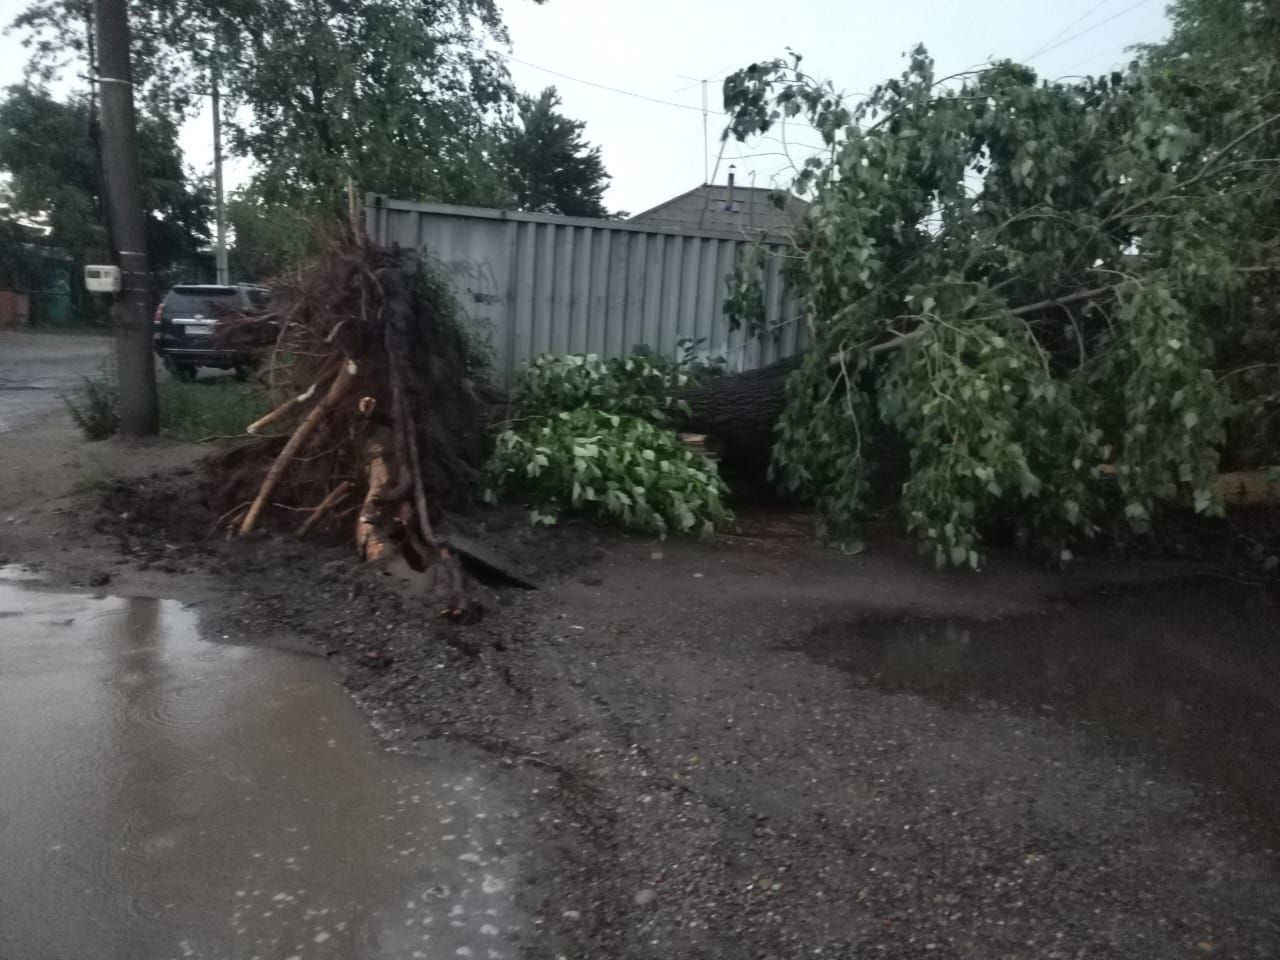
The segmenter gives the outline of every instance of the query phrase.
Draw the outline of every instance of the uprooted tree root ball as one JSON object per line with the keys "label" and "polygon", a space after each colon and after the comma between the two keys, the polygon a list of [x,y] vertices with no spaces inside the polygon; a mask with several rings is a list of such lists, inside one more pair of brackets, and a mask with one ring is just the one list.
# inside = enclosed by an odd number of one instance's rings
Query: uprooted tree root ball
{"label": "uprooted tree root ball", "polygon": [[443,602],[443,612],[457,619],[469,616],[459,559],[436,530],[444,511],[463,507],[484,457],[481,388],[473,379],[467,339],[446,297],[436,295],[422,260],[412,252],[380,249],[349,232],[329,243],[323,256],[277,285],[271,313],[228,322],[226,339],[259,355],[273,410],[246,429],[254,438],[211,459],[211,504],[227,536],[245,536],[260,528],[333,538],[350,537],[363,560],[382,563],[398,558],[427,575],[427,593]]}

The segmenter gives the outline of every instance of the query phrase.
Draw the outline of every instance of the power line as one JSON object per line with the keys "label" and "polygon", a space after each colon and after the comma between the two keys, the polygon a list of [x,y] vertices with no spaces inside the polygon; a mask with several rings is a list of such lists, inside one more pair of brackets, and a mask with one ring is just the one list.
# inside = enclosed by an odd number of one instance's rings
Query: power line
{"label": "power line", "polygon": [[1133,59],[1133,55],[1128,55],[1129,45],[1111,51],[1091,56],[1084,60],[1078,62],[1067,71],[1066,76],[1078,75],[1086,68],[1092,70],[1093,65],[1108,59],[1110,67],[1119,66]]}
{"label": "power line", "polygon": [[[710,111],[707,105],[700,107],[675,102],[619,88],[568,74],[532,63],[499,51],[494,51],[499,56],[511,62],[560,78],[609,92],[657,104],[700,113],[704,115],[704,127]],[[769,156],[788,156],[783,152],[773,153],[744,154],[739,150],[737,159],[744,161]],[[714,182],[723,159],[727,140],[722,140],[714,171],[707,182]],[[783,129],[788,122],[817,129],[807,118],[796,117],[784,122]],[[771,180],[776,180],[779,171],[792,167],[789,162],[771,175]],[[706,133],[704,129],[704,160],[709,153]],[[695,83],[705,85],[710,80],[700,80]],[[810,148],[810,145],[797,145]],[[692,79],[681,75],[683,79]]]}
{"label": "power line", "polygon": [[679,78],[694,82],[690,85],[673,92],[678,93],[691,88],[698,83],[721,82],[734,70],[742,68],[740,61],[735,61],[735,63],[726,68],[710,71],[706,76],[701,78],[690,76],[683,74],[675,74]]}
{"label": "power line", "polygon": [[1036,56],[1042,56],[1095,31],[1130,12],[1151,2],[1151,0],[1137,0],[1139,1],[1126,7],[1109,17],[1089,27],[1043,49],[1038,52]]}
{"label": "power line", "polygon": [[1089,17],[1108,2],[1108,0],[1098,0],[1091,8],[1071,22],[1030,54],[1023,59],[1029,62],[1054,43]]}
{"label": "power line", "polygon": [[704,112],[701,107],[670,101],[588,80],[570,75],[548,68],[522,60],[508,54],[500,53],[498,54],[511,62],[567,80],[610,92],[638,99],[657,104],[700,113]]}

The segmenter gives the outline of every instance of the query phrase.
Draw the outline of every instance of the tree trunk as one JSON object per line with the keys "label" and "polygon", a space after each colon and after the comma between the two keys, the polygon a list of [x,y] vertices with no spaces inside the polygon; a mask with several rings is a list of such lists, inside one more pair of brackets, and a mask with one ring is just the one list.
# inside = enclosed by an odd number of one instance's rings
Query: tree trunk
{"label": "tree trunk", "polygon": [[130,62],[130,36],[127,0],[96,0],[103,166],[111,241],[122,272],[122,290],[116,306],[117,340],[117,372],[120,430],[126,437],[155,434],[159,427],[152,342],[150,273],[145,243],[145,227],[135,135],[135,117]]}
{"label": "tree trunk", "polygon": [[735,465],[760,469],[767,465],[774,439],[774,429],[786,403],[785,390],[787,378],[803,361],[798,355],[756,370],[707,378],[698,385],[677,392],[676,397],[688,404],[689,414],[677,416],[681,430],[710,435],[721,458]]}
{"label": "tree trunk", "polygon": [[[771,461],[777,423],[786,406],[786,383],[789,376],[804,362],[801,354],[753,371],[705,379],[700,385],[677,393],[690,406],[689,416],[677,418],[679,429],[709,435],[708,447],[718,455],[725,472],[733,474],[735,490],[742,481],[761,481],[765,479]],[[909,472],[910,448],[901,436],[890,426],[876,420],[864,440],[873,503],[897,503]]]}

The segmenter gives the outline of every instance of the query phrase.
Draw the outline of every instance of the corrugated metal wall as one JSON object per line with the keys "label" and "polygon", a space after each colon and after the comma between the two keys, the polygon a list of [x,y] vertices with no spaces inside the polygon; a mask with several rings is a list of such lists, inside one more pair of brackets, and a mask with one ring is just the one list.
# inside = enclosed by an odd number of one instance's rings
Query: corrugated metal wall
{"label": "corrugated metal wall", "polygon": [[705,339],[705,353],[725,356],[733,370],[751,369],[793,354],[804,346],[804,332],[783,286],[780,256],[770,257],[766,277],[766,315],[771,334],[760,340],[730,330],[724,316],[725,280],[747,240],[707,234],[684,234],[621,222],[526,214],[370,197],[365,210],[366,228],[375,243],[422,249],[449,273],[470,315],[492,339],[498,376],[508,382],[519,367],[540,354],[582,352],[621,357],[640,344],[673,357],[682,338]]}

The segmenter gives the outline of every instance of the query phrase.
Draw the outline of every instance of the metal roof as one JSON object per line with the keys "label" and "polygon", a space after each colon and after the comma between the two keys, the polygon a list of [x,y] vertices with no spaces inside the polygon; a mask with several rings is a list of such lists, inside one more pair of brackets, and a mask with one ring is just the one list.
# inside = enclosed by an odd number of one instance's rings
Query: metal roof
{"label": "metal roof", "polygon": [[786,191],[767,188],[704,184],[630,218],[628,222],[676,230],[695,230],[735,238],[754,237],[763,232],[771,236],[791,236],[802,223],[809,204]]}

